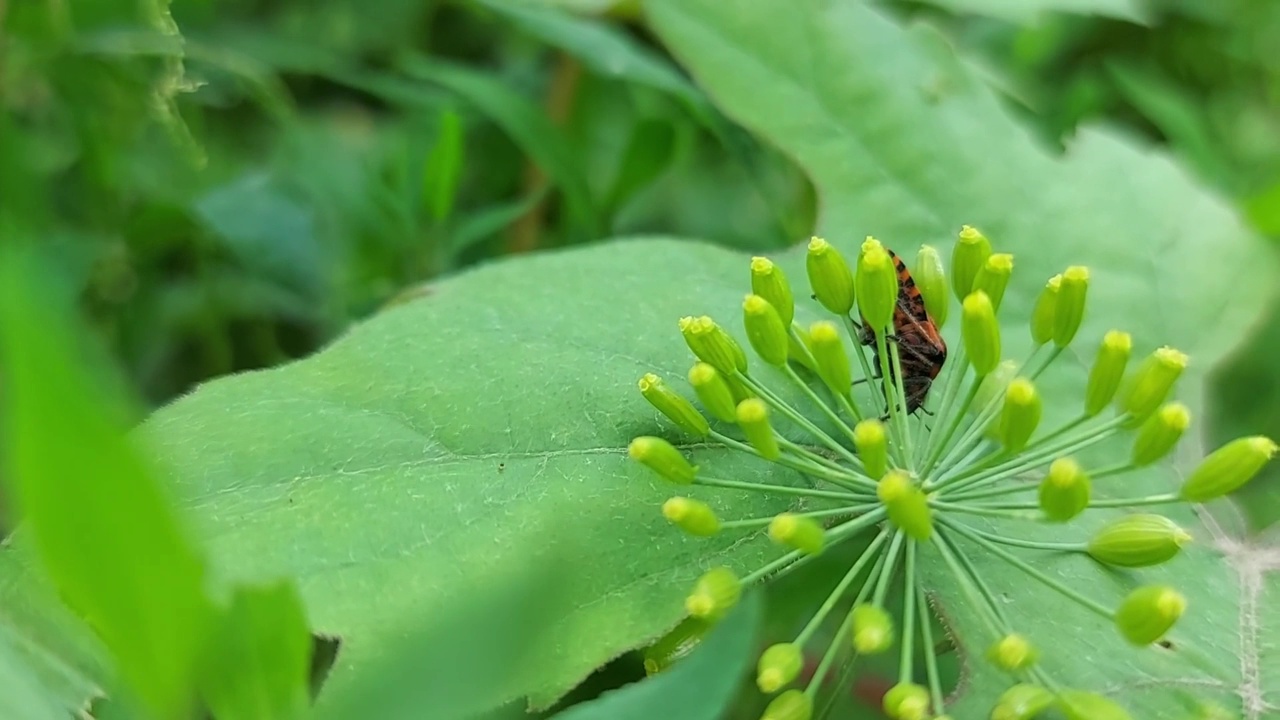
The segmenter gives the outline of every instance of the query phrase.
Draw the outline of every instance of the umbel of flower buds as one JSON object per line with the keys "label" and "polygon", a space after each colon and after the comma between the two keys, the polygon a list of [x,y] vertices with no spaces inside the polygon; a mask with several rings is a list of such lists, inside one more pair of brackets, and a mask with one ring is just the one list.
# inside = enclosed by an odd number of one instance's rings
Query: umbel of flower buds
{"label": "umbel of flower buds", "polygon": [[716,620],[720,618],[737,603],[741,596],[742,589],[740,580],[732,571],[724,567],[717,567],[705,572],[696,583],[693,591],[686,599],[685,608],[692,617],[708,620]]}
{"label": "umbel of flower buds", "polygon": [[1041,418],[1042,410],[1041,400],[1033,383],[1027,378],[1016,378],[1008,386],[999,422],[998,430],[1001,441],[1006,451],[1013,453],[1019,452],[1024,448],[1035,431]]}
{"label": "umbel of flower buds", "polygon": [[785,326],[790,327],[794,317],[794,301],[790,285],[783,271],[766,257],[753,257],[751,263],[751,283],[752,293],[763,298],[774,308]]}
{"label": "umbel of flower buds", "polygon": [[988,648],[987,655],[988,660],[1001,669],[1010,672],[1019,672],[1028,668],[1035,664],[1038,659],[1038,652],[1026,637],[1015,633],[1011,633],[1005,636]]}
{"label": "umbel of flower buds", "polygon": [[876,419],[868,419],[860,422],[854,427],[853,438],[859,457],[863,460],[865,471],[869,477],[878,479],[884,477],[888,466],[888,451],[886,430],[884,424]]}
{"label": "umbel of flower buds", "polygon": [[1186,608],[1186,598],[1171,587],[1151,585],[1138,588],[1131,592],[1120,605],[1115,614],[1115,622],[1119,631],[1130,643],[1141,646],[1154,643],[1166,634],[1183,614]]}
{"label": "umbel of flower buds", "polygon": [[1053,694],[1042,686],[1029,684],[1019,684],[1011,687],[1002,694],[997,701],[991,715],[991,720],[1031,720],[1035,718],[1054,704],[1055,698]]}
{"label": "umbel of flower buds", "polygon": [[830,311],[838,315],[847,315],[854,305],[854,284],[851,270],[842,255],[824,239],[814,237],[809,243],[806,261],[806,267],[811,286],[818,301]]}
{"label": "umbel of flower buds", "polygon": [[1183,499],[1193,502],[1205,502],[1226,495],[1242,486],[1255,476],[1277,451],[1277,444],[1265,436],[1253,436],[1232,441],[1210,454],[1191,474],[1183,484],[1180,494]]}
{"label": "umbel of flower buds", "polygon": [[628,450],[630,457],[639,462],[673,483],[682,484],[689,484],[693,482],[696,470],[680,452],[666,440],[650,436],[639,436],[630,443]]}
{"label": "umbel of flower buds", "polygon": [[873,238],[867,238],[862,246],[855,277],[855,293],[858,298],[860,311],[870,327],[878,331],[891,326],[896,305],[898,290],[898,280],[894,262],[881,244]]}
{"label": "umbel of flower buds", "polygon": [[822,526],[813,518],[788,512],[778,514],[769,525],[768,534],[774,542],[809,555],[818,554],[823,548],[825,540],[825,532]]}
{"label": "umbel of flower buds", "polygon": [[749,342],[761,359],[773,366],[780,367],[786,364],[788,356],[789,334],[780,317],[772,305],[761,296],[752,294],[746,297],[743,304],[744,324]]}
{"label": "umbel of flower buds", "polygon": [[664,517],[673,524],[691,534],[698,536],[710,536],[716,534],[720,528],[720,522],[713,510],[706,503],[686,497],[679,496],[668,499],[664,504],[662,510]]}
{"label": "umbel of flower buds", "polygon": [[1064,271],[1055,305],[1053,341],[1059,347],[1066,347],[1074,338],[1081,324],[1084,314],[1089,276],[1088,269],[1080,266],[1073,266]]}
{"label": "umbel of flower buds", "polygon": [[894,638],[894,628],[891,616],[882,608],[876,605],[860,603],[851,610],[852,630],[852,640],[855,650],[862,654],[875,654],[883,652],[892,646]]}
{"label": "umbel of flower buds", "polygon": [[1131,351],[1131,338],[1129,334],[1113,330],[1104,335],[1088,378],[1085,399],[1085,416],[1094,417],[1110,404],[1121,384]]}
{"label": "umbel of flower buds", "polygon": [[1138,420],[1144,419],[1160,405],[1167,398],[1175,383],[1187,365],[1188,359],[1186,355],[1171,348],[1165,347],[1157,350],[1141,364],[1121,398],[1120,408]]}
{"label": "umbel of flower buds", "polygon": [[894,470],[887,473],[877,484],[877,496],[885,506],[890,520],[912,538],[921,541],[929,539],[932,531],[932,522],[931,511],[925,493],[902,471]]}
{"label": "umbel of flower buds", "polygon": [[757,685],[762,692],[770,695],[791,683],[798,675],[803,666],[803,654],[801,648],[794,643],[779,643],[771,646],[763,652],[758,662]]}
{"label": "umbel of flower buds", "polygon": [[925,303],[926,311],[930,318],[939,329],[945,325],[949,312],[950,296],[940,254],[932,246],[923,245],[918,252],[915,268],[912,274]]}
{"label": "umbel of flower buds", "polygon": [[1190,424],[1190,410],[1180,403],[1168,403],[1151,415],[1143,424],[1135,438],[1130,462],[1137,467],[1149,465],[1165,457],[1174,447]]}
{"label": "umbel of flower buds", "polygon": [[882,704],[885,713],[896,720],[924,720],[928,717],[929,697],[927,689],[917,684],[908,682],[900,682],[889,689],[884,696]]}
{"label": "umbel of flower buds", "polygon": [[1103,526],[1090,540],[1087,546],[1088,553],[1097,560],[1106,564],[1124,567],[1143,567],[1163,563],[1177,555],[1183,545],[1191,540],[1191,536],[1174,522],[1163,516],[1152,514],[1133,514],[1120,517]]}
{"label": "umbel of flower buds", "polygon": [[724,422],[736,422],[736,403],[729,385],[721,374],[710,364],[699,362],[692,367],[688,375],[688,380],[702,405],[711,415]]}
{"label": "umbel of flower buds", "polygon": [[698,437],[706,436],[709,431],[709,425],[705,417],[701,415],[685,397],[669,388],[657,375],[650,373],[643,376],[638,383],[642,395],[659,411],[683,430]]}
{"label": "umbel of flower buds", "polygon": [[1053,462],[1039,489],[1039,505],[1047,520],[1058,522],[1065,522],[1079,515],[1088,505],[1091,493],[1090,481],[1077,462],[1070,458],[1059,458]]}
{"label": "umbel of flower buds", "polygon": [[752,398],[742,401],[737,408],[737,421],[744,434],[751,445],[763,458],[771,460],[777,459],[782,454],[768,416],[769,412],[766,404],[758,398]]}
{"label": "umbel of flower buds", "polygon": [[835,324],[827,321],[819,321],[810,326],[808,347],[816,366],[816,372],[832,392],[842,395],[848,392],[852,382],[850,363],[839,331]]}
{"label": "umbel of flower buds", "polygon": [[812,700],[809,695],[799,690],[792,689],[778,695],[766,708],[760,720],[811,720],[813,709]]}
{"label": "umbel of flower buds", "polygon": [[695,356],[722,372],[730,375],[747,370],[747,359],[745,353],[734,339],[708,316],[684,317],[679,322],[679,327],[686,343]]}
{"label": "umbel of flower buds", "polygon": [[980,268],[973,284],[973,291],[980,291],[986,294],[990,300],[994,309],[998,312],[1001,303],[1010,280],[1013,269],[1013,256],[1009,254],[991,254]]}
{"label": "umbel of flower buds", "polygon": [[953,249],[951,269],[953,288],[958,300],[963,301],[973,291],[976,278],[980,269],[986,262],[992,253],[990,241],[977,230],[969,226],[964,226],[959,234],[957,242]]}
{"label": "umbel of flower buds", "polygon": [[1044,345],[1053,339],[1054,321],[1057,298],[1062,278],[1061,273],[1051,278],[1046,284],[1033,308],[1030,324],[1032,339],[1036,345]]}
{"label": "umbel of flower buds", "polygon": [[999,326],[996,321],[994,308],[986,294],[980,291],[976,291],[964,298],[962,305],[962,340],[970,361],[979,377],[984,376],[994,370],[1000,362],[1001,343]]}

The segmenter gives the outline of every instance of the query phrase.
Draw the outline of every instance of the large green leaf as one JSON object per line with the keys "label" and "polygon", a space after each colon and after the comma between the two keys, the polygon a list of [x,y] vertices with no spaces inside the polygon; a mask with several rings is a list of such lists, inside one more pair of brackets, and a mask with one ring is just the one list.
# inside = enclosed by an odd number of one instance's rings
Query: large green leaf
{"label": "large green leaf", "polygon": [[[872,233],[909,255],[922,241],[946,246],[961,223],[975,224],[1018,259],[1015,279],[1003,304],[1009,325],[1023,327],[1043,280],[1069,264],[1086,264],[1094,269],[1089,311],[1077,351],[1041,382],[1050,421],[1076,413],[1084,379],[1081,365],[1102,333],[1113,325],[1134,331],[1143,352],[1158,344],[1172,344],[1193,354],[1196,371],[1185,386],[1189,402],[1198,403],[1204,371],[1230,351],[1256,316],[1275,266],[1270,253],[1246,233],[1231,211],[1165,158],[1104,132],[1084,130],[1061,158],[1039,146],[951,51],[928,32],[907,32],[863,4],[831,0],[771,1],[731,7],[713,0],[654,0],[648,6],[656,30],[723,110],[794,157],[811,174],[824,202],[822,226],[828,237],[845,243]],[[979,557],[979,568],[1008,600],[1016,626],[1052,649],[1045,667],[1062,682],[1122,693],[1147,716],[1186,712],[1183,697],[1188,688],[1231,705],[1259,708],[1261,687],[1248,669],[1259,663],[1258,648],[1272,642],[1254,635],[1237,581],[1252,556],[1215,521],[1204,526],[1187,510],[1177,519],[1195,528],[1206,544],[1166,570],[1140,576],[1170,578],[1186,591],[1196,611],[1183,623],[1175,652],[1135,651],[1106,631],[1077,632],[1089,619],[991,557]],[[966,653],[974,658],[989,639],[950,578],[935,569],[931,576]],[[1110,603],[1135,581],[1129,576],[1104,573],[1075,557],[1043,562],[1054,573]],[[960,717],[980,716],[1008,680],[975,662],[954,712]],[[1166,469],[1099,489],[1102,494],[1168,487],[1175,480]],[[1024,329],[1006,331],[1006,356],[1022,358],[1030,345]],[[1033,526],[992,526],[1024,536],[1047,533]],[[1069,531],[1083,537],[1089,524]]]}

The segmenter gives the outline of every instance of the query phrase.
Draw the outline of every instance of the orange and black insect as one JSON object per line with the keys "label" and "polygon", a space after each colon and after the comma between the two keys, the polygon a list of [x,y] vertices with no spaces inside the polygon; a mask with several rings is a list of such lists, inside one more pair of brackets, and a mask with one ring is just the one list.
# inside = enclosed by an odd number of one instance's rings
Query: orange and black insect
{"label": "orange and black insect", "polygon": [[[898,344],[903,387],[906,398],[906,411],[911,414],[923,406],[933,382],[940,372],[947,358],[947,347],[936,326],[927,312],[923,298],[905,264],[892,250],[887,250],[895,265],[899,282],[898,295],[893,317],[893,334],[885,338]],[[859,339],[862,344],[872,347],[875,370],[879,372],[880,364],[874,333],[863,318]]]}

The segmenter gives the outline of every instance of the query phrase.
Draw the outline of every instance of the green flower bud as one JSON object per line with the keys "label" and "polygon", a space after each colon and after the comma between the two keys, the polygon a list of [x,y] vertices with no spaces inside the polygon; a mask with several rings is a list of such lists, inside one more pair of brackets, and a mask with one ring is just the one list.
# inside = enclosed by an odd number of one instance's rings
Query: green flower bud
{"label": "green flower bud", "polygon": [[662,509],[664,517],[673,524],[692,535],[701,536],[710,536],[716,534],[720,528],[720,521],[714,512],[706,503],[686,497],[678,496],[669,499],[665,502]]}
{"label": "green flower bud", "polygon": [[862,246],[855,277],[855,291],[863,318],[870,327],[879,332],[892,325],[898,290],[898,279],[894,262],[879,241],[869,236]]}
{"label": "green flower bud", "polygon": [[811,287],[820,303],[830,311],[838,315],[847,316],[854,305],[854,284],[851,270],[843,257],[828,241],[815,237],[809,242],[806,267]]}
{"label": "green flower bud", "polygon": [[1131,715],[1121,706],[1103,696],[1088,692],[1075,690],[1062,690],[1057,697],[1057,708],[1066,716],[1067,720],[1132,720]]}
{"label": "green flower bud", "polygon": [[699,645],[711,627],[706,621],[698,618],[687,617],[673,629],[645,650],[643,663],[647,676],[659,673],[686,656]]}
{"label": "green flower bud", "polygon": [[1186,598],[1171,587],[1153,585],[1140,587],[1129,593],[1115,613],[1115,623],[1122,635],[1132,644],[1142,646],[1154,643],[1166,634],[1183,614],[1186,607]]}
{"label": "green flower bud", "polygon": [[1113,330],[1104,335],[1089,375],[1085,400],[1085,416],[1094,417],[1111,402],[1120,386],[1131,351],[1131,336],[1127,333]]}
{"label": "green flower bud", "polygon": [[877,485],[877,495],[886,508],[889,519],[898,527],[914,539],[924,541],[930,537],[932,528],[931,512],[926,495],[921,488],[914,484],[906,473],[898,470],[893,470],[884,475]]}
{"label": "green flower bud", "polygon": [[1059,458],[1053,462],[1039,489],[1039,504],[1047,520],[1058,522],[1065,522],[1079,515],[1087,506],[1090,500],[1091,488],[1090,480],[1077,462],[1070,458]]}
{"label": "green flower bud", "polygon": [[983,291],[990,299],[997,313],[1009,282],[1013,268],[1013,256],[1009,254],[994,254],[989,256],[979,270],[974,282],[973,291]]}
{"label": "green flower bud", "polygon": [[1053,341],[1059,347],[1066,347],[1074,338],[1080,327],[1084,314],[1089,276],[1088,268],[1080,266],[1067,267],[1063,274],[1054,313],[1054,328]]}
{"label": "green flower bud", "polygon": [[928,718],[930,701],[927,689],[917,684],[906,682],[900,682],[889,689],[884,696],[882,705],[885,712],[889,717],[898,720],[924,720]]}
{"label": "green flower bud", "polygon": [[794,318],[794,300],[789,283],[783,271],[766,257],[754,257],[751,261],[751,286],[753,294],[763,297],[775,310],[786,327],[790,326]]}
{"label": "green flower bud", "polygon": [[684,431],[700,437],[706,436],[710,430],[708,422],[687,399],[667,386],[656,374],[648,373],[640,379],[638,385],[643,396],[659,411]]}
{"label": "green flower bud", "polygon": [[1180,492],[1181,498],[1193,502],[1205,502],[1229,494],[1242,486],[1255,476],[1277,451],[1277,444],[1263,435],[1233,440],[1207,456],[1185,481]]}
{"label": "green flower bud", "polygon": [[780,694],[769,703],[760,720],[810,720],[812,716],[812,699],[801,690],[793,689]]}
{"label": "green flower bud", "polygon": [[1035,664],[1039,655],[1036,649],[1025,636],[1014,633],[1010,633],[999,640],[989,647],[987,651],[987,659],[999,668],[1008,672],[1016,672],[1024,670]]}
{"label": "green flower bud", "polygon": [[693,482],[696,470],[674,446],[664,439],[650,436],[641,436],[632,440],[628,449],[630,457],[644,465],[668,480],[678,484],[689,484]]}
{"label": "green flower bud", "polygon": [[723,373],[731,375],[736,371],[745,371],[747,367],[746,356],[740,345],[708,316],[680,318],[679,325],[682,334],[690,350],[701,360],[710,364]]}
{"label": "green flower bud", "polygon": [[1100,562],[1120,567],[1143,567],[1162,563],[1174,557],[1191,538],[1190,534],[1166,517],[1153,514],[1132,514],[1115,519],[1099,530],[1090,540],[1087,547],[1089,554]]}
{"label": "green flower bud", "polygon": [[851,611],[852,627],[852,640],[855,650],[862,654],[877,654],[885,651],[892,646],[894,639],[894,626],[891,616],[881,607],[864,602],[854,606]]}
{"label": "green flower bud", "polygon": [[736,422],[736,403],[729,385],[721,374],[711,364],[699,362],[692,367],[688,375],[688,380],[705,409],[719,420],[727,422]]}
{"label": "green flower bud", "polygon": [[857,452],[864,465],[865,470],[868,476],[874,479],[878,479],[884,477],[888,467],[887,436],[884,424],[876,419],[868,419],[860,422],[854,427],[853,438]]}
{"label": "green flower bud", "polygon": [[768,364],[779,367],[786,363],[790,335],[776,311],[765,299],[757,295],[747,295],[743,304],[744,324],[750,344],[759,356]]}
{"label": "green flower bud", "polygon": [[1132,415],[1138,420],[1144,419],[1166,399],[1175,383],[1187,365],[1188,359],[1186,355],[1171,348],[1165,347],[1157,350],[1139,367],[1121,398],[1121,409]]}
{"label": "green flower bud", "polygon": [[716,567],[706,572],[697,580],[693,592],[686,598],[685,608],[691,616],[705,620],[717,620],[736,604],[741,596],[742,588],[740,580],[731,570],[725,567]]}
{"label": "green flower bud", "polygon": [[775,460],[782,454],[768,417],[769,413],[767,405],[761,400],[757,398],[752,398],[739,403],[736,411],[738,423],[749,442],[764,459]]}
{"label": "green flower bud", "polygon": [[999,435],[1004,448],[1010,452],[1019,452],[1025,447],[1036,429],[1041,418],[1042,410],[1041,400],[1032,381],[1026,378],[1018,378],[1009,383],[999,422]]}
{"label": "green flower bud", "polygon": [[1061,282],[1063,276],[1059,274],[1051,278],[1046,284],[1033,309],[1030,323],[1032,339],[1037,346],[1049,342],[1053,337],[1055,319],[1055,310]]}
{"label": "green flower bud", "polygon": [[972,293],[977,275],[992,253],[990,241],[977,230],[969,226],[964,226],[959,234],[957,242],[953,249],[952,262],[952,285],[957,299],[962,301]]}
{"label": "green flower bud", "polygon": [[809,555],[819,554],[823,548],[825,540],[825,529],[813,518],[789,512],[783,512],[774,517],[768,528],[768,535],[774,542]]}
{"label": "green flower bud", "polygon": [[991,715],[991,720],[1031,720],[1047,709],[1053,704],[1055,699],[1052,693],[1043,687],[1024,683],[1012,686],[999,697]]}
{"label": "green flower bud", "polygon": [[998,396],[1006,392],[1010,384],[1016,375],[1018,368],[1018,363],[1012,360],[1007,360],[1000,363],[996,368],[983,379],[968,410],[970,414],[977,415],[981,410],[997,400]]}
{"label": "green flower bud", "polygon": [[1154,413],[1144,422],[1135,439],[1132,454],[1132,463],[1137,466],[1149,465],[1165,457],[1174,447],[1190,424],[1190,411],[1184,404],[1174,402],[1166,404]]}
{"label": "green flower bud", "polygon": [[965,349],[977,375],[981,377],[993,371],[999,363],[1001,350],[1000,339],[1000,330],[995,318],[994,308],[986,294],[977,290],[963,299],[962,306],[962,337]]}
{"label": "green flower bud", "polygon": [[817,373],[832,392],[842,396],[848,392],[852,382],[849,360],[840,332],[835,324],[827,321],[813,323],[809,331],[809,349],[817,367]]}
{"label": "green flower bud", "polygon": [[803,666],[803,654],[801,648],[794,643],[780,643],[769,646],[762,654],[758,661],[757,684],[762,693],[771,694],[791,683],[798,675]]}
{"label": "green flower bud", "polygon": [[788,353],[789,359],[801,365],[812,372],[817,373],[818,369],[810,355],[811,351],[809,332],[797,324],[793,324],[788,335]]}
{"label": "green flower bud", "polygon": [[912,274],[924,300],[928,315],[939,329],[943,327],[948,317],[950,296],[947,290],[947,282],[940,255],[936,249],[928,245],[923,245],[918,252],[915,269]]}

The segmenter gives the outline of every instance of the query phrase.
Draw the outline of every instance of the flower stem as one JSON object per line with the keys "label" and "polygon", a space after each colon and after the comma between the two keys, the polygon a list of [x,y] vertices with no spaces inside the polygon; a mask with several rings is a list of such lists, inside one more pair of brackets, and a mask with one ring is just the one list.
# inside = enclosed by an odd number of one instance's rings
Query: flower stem
{"label": "flower stem", "polygon": [[706,486],[733,489],[758,491],[817,498],[826,498],[852,501],[861,500],[860,496],[842,491],[833,491],[808,488],[730,480],[698,476],[694,480],[694,484]]}
{"label": "flower stem", "polygon": [[796,637],[795,644],[802,646],[808,642],[813,635],[866,565],[878,557],[880,546],[888,539],[890,530],[885,527],[861,554],[814,615]]}
{"label": "flower stem", "polygon": [[[837,517],[843,515],[858,514],[860,510],[865,510],[866,506],[851,506],[815,511],[801,512],[795,514],[805,517],[814,518]],[[719,527],[723,530],[760,527],[769,525],[776,518],[772,517],[752,518],[721,522]]]}
{"label": "flower stem", "polygon": [[[1171,504],[1185,502],[1179,495],[1172,493],[1168,493],[1135,498],[1112,498],[1091,500],[1086,507],[1093,508],[1131,507],[1152,505]],[[997,510],[1035,510],[1039,508],[1038,503],[1028,502],[1008,502],[968,506]],[[955,498],[956,501],[973,499],[970,497]]]}
{"label": "flower stem", "polygon": [[[779,443],[794,453],[794,457],[783,454],[773,462],[798,472],[818,478],[849,490],[874,489],[875,483],[864,475],[859,475],[837,465],[816,461],[822,457],[811,453],[786,439],[779,437]],[[709,430],[709,437],[724,445],[733,449],[759,456],[759,452],[752,446],[713,430]]]}
{"label": "flower stem", "polygon": [[[915,633],[916,607],[916,583],[915,568],[917,544],[916,540],[908,540],[904,565],[904,585],[902,642],[899,671],[899,681],[903,683],[910,682],[913,674]],[[931,646],[927,651],[932,652]]]}
{"label": "flower stem", "polygon": [[[842,642],[850,636],[853,617],[853,613],[847,613],[817,667],[805,690],[805,694],[811,698],[815,695],[823,680],[829,671]],[[882,553],[877,558],[876,563],[871,569],[867,577],[880,575],[887,559],[887,554]],[[864,601],[871,590],[872,586],[871,582],[865,582],[856,597],[854,602],[856,606]],[[902,535],[899,531],[894,539]]]}
{"label": "flower stem", "polygon": [[920,475],[927,478],[940,459],[961,423],[968,408],[972,403],[985,376],[983,377],[976,377],[972,380],[963,400],[953,412],[953,416],[948,424],[945,432],[939,436],[937,441],[933,442],[927,459],[920,471]]}
{"label": "flower stem", "polygon": [[[1026,520],[1037,520],[1041,517],[1038,512],[1034,513],[1004,508],[962,504],[930,499],[929,503],[930,507],[949,512],[987,517]],[[1038,510],[1038,505],[1034,507]]]}
{"label": "flower stem", "polygon": [[902,450],[901,454],[904,468],[910,468],[913,460],[913,430],[910,424],[910,416],[906,413],[907,401],[903,381],[899,342],[894,342],[891,349],[891,358],[897,395],[896,404],[900,403],[899,418]]}
{"label": "flower stem", "polygon": [[[852,441],[853,431],[837,413],[788,365],[783,368],[786,375],[822,412],[835,427],[842,432],[845,437]],[[849,460],[855,467],[861,469],[863,465],[860,458],[855,455]]]}
{"label": "flower stem", "polygon": [[809,432],[823,444],[850,463],[859,463],[858,457],[846,447],[835,440],[813,423],[799,413],[782,399],[746,374],[739,372],[736,376],[761,397],[771,406],[794,423]]}
{"label": "flower stem", "polygon": [[985,548],[1011,565],[1021,570],[1033,578],[1087,609],[1110,621],[1113,616],[1112,611],[1104,606],[1072,589],[1051,577],[968,528],[959,523],[951,521],[944,517],[939,517],[940,521],[953,530]]}
{"label": "flower stem", "polygon": [[1088,546],[1084,543],[1057,543],[1034,541],[1002,536],[996,534],[969,528],[971,532],[993,542],[1009,546],[1059,552],[1084,552]]}
{"label": "flower stem", "polygon": [[[954,465],[958,458],[971,451],[981,441],[988,426],[999,414],[1005,394],[1005,388],[994,394],[979,412],[975,420],[951,450],[944,455],[941,465],[945,467]],[[1035,358],[1040,347],[1035,347],[1019,367],[1019,372],[1028,367]],[[1034,373],[1030,376],[1034,378]]]}
{"label": "flower stem", "polygon": [[893,371],[893,365],[883,328],[875,333],[875,339],[890,421],[896,430],[897,442],[892,443],[891,448],[897,459],[898,467],[907,468],[908,459],[904,452],[904,444],[906,437],[903,415],[905,410],[903,393],[896,393],[901,380],[900,374],[895,378]]}
{"label": "flower stem", "polygon": [[942,687],[933,635],[931,619],[927,597],[922,587],[918,583],[916,587],[918,613],[921,630],[927,681],[932,701],[934,715],[942,715],[945,709],[945,697]]}
{"label": "flower stem", "polygon": [[906,536],[902,531],[896,531],[886,554],[886,561],[881,568],[880,576],[877,580],[872,598],[873,605],[882,607],[888,590],[890,579],[896,569],[896,560]]}
{"label": "flower stem", "polygon": [[[873,378],[873,373],[870,365],[865,355],[863,346],[860,339],[860,328],[850,317],[844,316],[844,326],[846,331],[850,336],[861,368],[863,372],[863,377],[870,383]],[[873,392],[873,397],[877,397],[875,407],[880,408],[883,399]]]}
{"label": "flower stem", "polygon": [[958,581],[962,590],[974,607],[980,609],[978,613],[993,638],[998,638],[1005,634],[995,605],[980,592],[969,575],[957,560],[955,553],[941,528],[935,528],[931,538],[945,564]]}
{"label": "flower stem", "polygon": [[1090,479],[1097,479],[1122,474],[1138,468],[1130,462],[1122,462],[1089,473]]}

